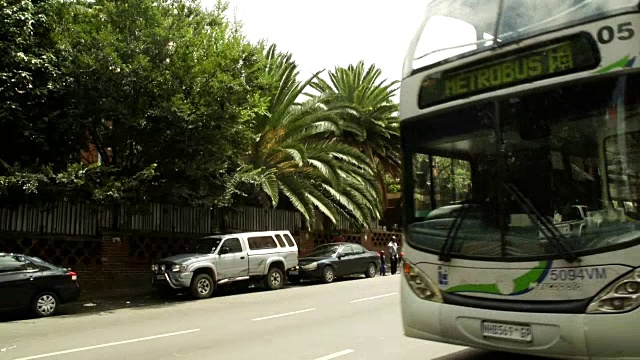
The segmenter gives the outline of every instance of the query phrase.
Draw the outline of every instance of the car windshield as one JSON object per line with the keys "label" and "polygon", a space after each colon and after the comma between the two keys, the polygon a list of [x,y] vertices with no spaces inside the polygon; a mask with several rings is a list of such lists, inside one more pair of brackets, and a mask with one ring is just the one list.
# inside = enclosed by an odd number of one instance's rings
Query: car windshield
{"label": "car windshield", "polygon": [[311,252],[309,256],[314,257],[329,257],[334,255],[339,251],[340,247],[340,245],[324,245],[317,247]]}
{"label": "car windshield", "polygon": [[636,230],[640,216],[640,103],[640,75],[608,79],[490,102],[403,124],[405,147],[411,152],[411,187],[408,192],[410,221],[408,241],[423,248],[471,257],[496,257],[559,256],[564,252],[605,251],[605,247],[634,242],[640,238],[640,231]]}
{"label": "car windshield", "polygon": [[423,26],[419,29],[417,41],[407,54],[413,70],[449,59],[485,50],[498,44],[503,44],[524,39],[541,33],[587,21],[631,9],[637,9],[638,0],[534,0],[435,0],[427,5],[427,15]]}
{"label": "car windshield", "polygon": [[191,248],[193,253],[204,254],[208,254],[212,253],[216,249],[217,249],[223,239],[220,237],[206,237],[197,240],[193,243]]}

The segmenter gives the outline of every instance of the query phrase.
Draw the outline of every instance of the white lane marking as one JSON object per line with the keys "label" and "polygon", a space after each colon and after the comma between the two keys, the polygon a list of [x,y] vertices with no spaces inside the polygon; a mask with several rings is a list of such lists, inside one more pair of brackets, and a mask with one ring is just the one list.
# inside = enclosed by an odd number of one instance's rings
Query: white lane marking
{"label": "white lane marking", "polygon": [[298,314],[302,313],[316,310],[316,308],[309,308],[311,309],[307,309],[291,312],[274,315],[252,319],[252,321],[257,321],[275,318],[281,317]]}
{"label": "white lane marking", "polygon": [[354,352],[355,351],[351,349],[348,349],[334,353],[315,359],[316,360],[328,360],[332,359],[349,354]]}
{"label": "white lane marking", "polygon": [[390,296],[395,295],[398,293],[396,292],[392,292],[394,293],[390,293],[376,296],[365,298],[350,301],[350,303],[355,303],[363,301],[371,300],[381,298]]}
{"label": "white lane marking", "polygon": [[173,336],[181,335],[190,333],[200,331],[200,329],[192,329],[188,330],[164,334],[152,336],[121,341],[79,348],[62,351],[43,354],[21,358],[14,360],[29,360],[55,356],[84,351],[107,347],[126,344],[144,341]]}

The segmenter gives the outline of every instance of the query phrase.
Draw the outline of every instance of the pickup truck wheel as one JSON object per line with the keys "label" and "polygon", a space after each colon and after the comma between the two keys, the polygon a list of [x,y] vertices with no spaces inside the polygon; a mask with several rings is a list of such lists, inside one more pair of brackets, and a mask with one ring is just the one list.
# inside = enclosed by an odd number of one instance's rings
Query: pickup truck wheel
{"label": "pickup truck wheel", "polygon": [[268,289],[273,290],[277,290],[281,288],[282,288],[284,280],[284,276],[282,271],[278,268],[277,267],[273,267],[268,271],[266,279],[266,285]]}
{"label": "pickup truck wheel", "polygon": [[335,279],[335,275],[334,270],[331,266],[327,266],[323,269],[322,278],[323,279],[321,279],[323,283],[331,283]]}
{"label": "pickup truck wheel", "polygon": [[371,262],[373,263],[369,263],[367,270],[364,275],[368,278],[374,278],[377,272],[377,268],[375,264],[375,263]]}
{"label": "pickup truck wheel", "polygon": [[212,295],[214,286],[213,285],[213,280],[209,275],[205,274],[197,274],[193,279],[191,283],[191,291],[192,295],[198,299],[203,299],[208,298]]}

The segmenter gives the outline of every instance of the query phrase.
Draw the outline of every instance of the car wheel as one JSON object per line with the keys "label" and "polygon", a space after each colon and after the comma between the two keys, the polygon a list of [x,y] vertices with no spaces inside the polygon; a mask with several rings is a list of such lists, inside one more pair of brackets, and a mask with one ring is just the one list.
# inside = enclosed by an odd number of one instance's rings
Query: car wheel
{"label": "car wheel", "polygon": [[322,278],[323,279],[321,279],[323,283],[331,283],[335,279],[335,275],[334,270],[331,266],[327,266],[323,269]]}
{"label": "car wheel", "polygon": [[369,263],[367,270],[364,275],[368,278],[374,278],[377,272],[377,268],[375,264],[375,263],[371,262],[373,263]]}
{"label": "car wheel", "polygon": [[281,288],[282,288],[284,281],[284,277],[283,273],[280,269],[276,267],[273,267],[268,271],[266,279],[266,285],[268,289],[273,290],[277,290]]}
{"label": "car wheel", "polygon": [[214,287],[213,279],[208,274],[199,274],[194,277],[191,283],[191,292],[194,297],[198,299],[203,299],[208,298],[212,295]]}
{"label": "car wheel", "polygon": [[34,313],[39,317],[45,317],[50,316],[55,314],[58,308],[58,298],[54,293],[50,292],[43,292],[34,298],[33,305],[32,305]]}

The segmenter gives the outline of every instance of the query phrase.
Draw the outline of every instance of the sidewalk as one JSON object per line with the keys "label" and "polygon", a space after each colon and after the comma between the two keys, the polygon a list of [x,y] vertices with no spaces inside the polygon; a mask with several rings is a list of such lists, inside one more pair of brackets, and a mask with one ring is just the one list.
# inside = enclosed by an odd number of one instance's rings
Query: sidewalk
{"label": "sidewalk", "polygon": [[99,313],[123,308],[149,306],[150,305],[158,305],[166,303],[175,302],[177,297],[162,297],[149,288],[140,288],[136,289],[122,289],[97,292],[83,293],[78,300],[61,306],[60,313],[65,314]]}

